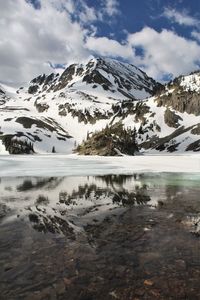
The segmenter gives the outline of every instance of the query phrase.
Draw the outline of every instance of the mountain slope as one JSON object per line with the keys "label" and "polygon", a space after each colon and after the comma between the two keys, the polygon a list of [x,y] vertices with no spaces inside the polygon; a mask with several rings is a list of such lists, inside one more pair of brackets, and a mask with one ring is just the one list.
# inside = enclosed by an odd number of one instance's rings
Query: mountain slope
{"label": "mountain slope", "polygon": [[[115,118],[115,122],[109,125],[110,131],[108,135],[104,128],[99,132],[90,134],[86,142],[77,148],[78,153],[90,155],[90,154],[107,155],[110,153],[117,155],[121,152],[128,154],[136,152],[138,147],[140,152],[153,153],[195,151],[200,151],[200,117],[192,114],[177,112],[171,108],[167,108],[163,106],[158,106],[157,99],[156,97],[152,97],[136,103],[119,103],[119,114]],[[122,139],[120,138],[121,134],[121,126],[126,130],[126,141],[130,142],[132,137],[132,144],[136,138],[137,143],[137,147],[127,150],[123,152],[126,142],[121,146]],[[106,148],[104,144],[101,148],[97,142],[99,136],[106,136],[109,141]],[[131,131],[136,130],[136,135],[133,139],[133,134],[128,135]],[[119,141],[117,148],[115,141]],[[118,127],[118,131],[115,130],[116,126]]]}
{"label": "mountain slope", "polygon": [[149,77],[142,71],[135,66],[117,61],[113,59],[108,59],[99,58],[95,59],[92,59],[84,64],[71,64],[61,75],[52,73],[48,76],[42,75],[32,80],[29,89],[29,93],[35,94],[43,91],[52,92],[50,91],[56,92],[65,89],[65,92],[70,93],[76,92],[76,91],[89,94],[98,98],[102,101],[109,97],[115,100],[123,100],[127,98],[132,99],[143,99],[153,94],[155,89],[160,86],[156,81]]}
{"label": "mountain slope", "polygon": [[[90,147],[90,138],[95,139],[94,134],[102,131],[106,128],[122,128],[119,132],[110,130],[111,138],[115,138],[115,148],[121,144],[118,150],[127,149],[122,143],[122,135],[136,131],[135,139],[141,151],[157,153],[161,151],[169,152],[190,150],[198,151],[200,147],[200,118],[199,73],[179,77],[165,86],[158,83],[134,66],[109,59],[98,58],[90,60],[83,64],[74,64],[70,66],[61,74],[41,75],[31,81],[27,87],[21,87],[16,91],[4,85],[0,86],[0,153],[3,153],[5,147],[11,153],[22,153],[26,148],[26,153],[43,153],[55,151],[62,153],[71,153],[76,146],[87,139]],[[92,149],[90,154],[96,152]],[[129,139],[130,145],[134,144]]]}
{"label": "mountain slope", "polygon": [[157,101],[159,106],[170,106],[174,109],[178,111],[183,113],[186,112],[189,114],[193,114],[197,116],[200,115],[200,72],[196,72],[186,76],[181,76],[172,81],[168,84],[165,87],[164,91],[161,92],[158,96]]}

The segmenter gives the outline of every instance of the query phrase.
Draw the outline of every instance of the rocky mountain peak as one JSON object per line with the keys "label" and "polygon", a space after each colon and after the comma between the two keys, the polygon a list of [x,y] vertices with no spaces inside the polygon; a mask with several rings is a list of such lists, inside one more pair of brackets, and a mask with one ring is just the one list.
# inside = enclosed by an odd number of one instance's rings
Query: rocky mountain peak
{"label": "rocky mountain peak", "polygon": [[164,86],[158,94],[156,101],[157,101],[159,106],[164,106],[171,107],[176,110],[182,113],[186,112],[189,114],[193,114],[199,117],[200,113],[200,71],[196,71],[188,75],[182,75],[174,79]]}
{"label": "rocky mountain peak", "polygon": [[[40,91],[45,91],[49,92],[52,91],[56,92],[64,89],[66,91],[71,89],[84,91],[89,89],[91,95],[95,89],[99,89],[102,91],[108,91],[109,97],[120,99],[120,98],[131,99],[143,99],[153,94],[160,84],[151,78],[145,73],[138,68],[130,64],[111,59],[103,58],[100,57],[91,59],[85,63],[79,64],[73,64],[67,67],[61,75],[53,73],[49,75],[41,75],[31,81],[28,91],[31,94],[35,94]],[[94,94],[96,94],[95,90]]]}
{"label": "rocky mountain peak", "polygon": [[20,87],[17,91],[11,87],[1,84],[0,91],[0,147],[11,153],[33,152],[40,153],[50,152],[71,153],[76,147],[86,154],[119,155],[119,151],[132,154],[134,144],[138,146],[139,151],[144,151],[156,153],[162,151],[169,152],[180,151],[200,151],[200,124],[199,120],[200,110],[200,71],[186,76],[180,76],[164,86],[159,84],[138,68],[132,65],[112,59],[98,57],[79,64],[71,64],[60,74],[52,73],[48,75],[43,74],[35,78],[24,88]]}
{"label": "rocky mountain peak", "polygon": [[186,91],[187,92],[195,92],[199,94],[200,92],[200,70],[198,70],[193,72],[188,75],[181,75],[175,78],[168,83],[164,86],[164,90],[161,91],[168,91],[173,89]]}

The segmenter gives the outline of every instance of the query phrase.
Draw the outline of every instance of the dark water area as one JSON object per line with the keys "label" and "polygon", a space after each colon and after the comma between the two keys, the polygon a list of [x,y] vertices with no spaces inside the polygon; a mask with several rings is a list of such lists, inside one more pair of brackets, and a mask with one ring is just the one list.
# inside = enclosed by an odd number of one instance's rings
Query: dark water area
{"label": "dark water area", "polygon": [[55,299],[78,300],[97,300],[118,299],[123,300],[154,299],[187,299],[195,300],[200,298],[200,174],[161,174],[152,174],[117,175],[78,177],[2,177],[0,181],[0,300],[51,300]]}

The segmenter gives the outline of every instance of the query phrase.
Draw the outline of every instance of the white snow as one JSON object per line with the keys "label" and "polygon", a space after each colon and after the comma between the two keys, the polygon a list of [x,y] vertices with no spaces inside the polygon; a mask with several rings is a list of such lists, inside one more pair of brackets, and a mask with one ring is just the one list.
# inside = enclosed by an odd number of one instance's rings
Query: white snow
{"label": "white snow", "polygon": [[[134,115],[129,114],[125,119],[115,115],[112,109],[112,105],[119,104],[126,98],[118,89],[114,77],[120,75],[125,81],[133,76],[136,83],[136,88],[134,87],[128,91],[124,86],[123,91],[137,98],[145,98],[150,95],[144,90],[145,82],[151,87],[151,83],[142,71],[131,65],[119,62],[112,59],[105,59],[104,69],[108,67],[108,73],[103,69],[97,65],[97,58],[90,61],[94,63],[93,69],[96,67],[101,74],[111,82],[111,90],[104,90],[100,84],[95,89],[92,84],[87,84],[81,80],[86,73],[86,68],[87,62],[81,65],[77,65],[76,68],[81,67],[85,70],[82,75],[73,76],[67,87],[56,92],[49,92],[43,91],[41,86],[40,91],[33,95],[29,94],[27,90],[28,86],[16,92],[14,88],[5,85],[1,85],[7,96],[2,96],[2,101],[0,101],[0,131],[4,134],[15,134],[20,131],[31,138],[30,134],[38,136],[42,141],[34,141],[34,148],[37,153],[50,153],[54,145],[57,153],[71,153],[74,147],[86,139],[87,134],[102,130],[107,125],[121,121],[127,129],[127,127],[139,129],[142,122],[141,120],[136,120]],[[146,141],[147,137],[151,137],[155,135],[161,138],[171,134],[175,129],[167,125],[164,120],[164,114],[167,107],[158,107],[155,97],[152,97],[142,101],[150,108],[150,111],[144,115],[147,121],[146,127],[148,131],[142,134],[139,142]],[[56,130],[52,132],[45,128],[38,128],[34,125],[29,128],[24,128],[22,124],[17,123],[16,118],[25,117],[46,121],[48,124],[50,117],[54,125],[57,123]],[[175,139],[175,143],[181,143],[177,150],[180,152],[185,150],[189,144],[198,140],[199,136],[195,135],[188,131]],[[191,114],[175,112],[172,108],[169,108],[184,120],[179,122],[181,126],[188,127],[200,123],[199,117]],[[94,122],[88,122],[81,121],[72,113],[68,113],[66,108],[67,115],[63,116],[58,113],[63,109],[59,109],[60,104],[64,107],[68,106],[72,109],[80,114],[86,115],[87,113],[94,118]],[[199,74],[195,74],[183,77],[181,84],[185,87],[193,87],[195,91],[197,85],[200,88]],[[36,100],[39,105],[47,105],[47,110],[39,113],[35,104]],[[64,141],[59,139],[60,134],[68,134],[73,137]],[[5,153],[4,147],[1,142],[0,149],[0,155]],[[157,153],[158,151],[154,149],[147,152],[151,153]],[[95,120],[95,115],[100,115],[103,117]],[[113,74],[109,72],[109,68],[113,69]],[[174,89],[169,89],[167,93],[171,93]],[[149,129],[149,125],[152,125],[152,129]]]}
{"label": "white snow", "polygon": [[195,73],[187,76],[183,76],[182,80],[181,78],[180,86],[182,86],[183,87],[185,91],[194,91],[199,93],[200,91],[200,73]]}
{"label": "white snow", "polygon": [[0,141],[0,152],[2,155],[9,154],[5,149],[4,144],[3,146],[1,139]]}

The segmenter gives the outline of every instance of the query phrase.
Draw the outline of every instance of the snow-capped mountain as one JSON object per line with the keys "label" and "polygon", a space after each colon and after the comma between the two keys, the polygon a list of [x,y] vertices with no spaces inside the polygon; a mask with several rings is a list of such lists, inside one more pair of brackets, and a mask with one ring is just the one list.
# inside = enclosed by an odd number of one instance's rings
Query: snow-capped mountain
{"label": "snow-capped mountain", "polygon": [[110,97],[110,98],[115,100],[134,99],[143,99],[151,95],[159,84],[135,66],[117,61],[113,59],[108,59],[98,58],[89,60],[86,64],[71,64],[61,75],[52,73],[48,76],[42,75],[32,80],[29,89],[29,93],[35,94],[41,92],[47,91],[48,92],[54,92],[62,90],[64,88],[67,93],[71,94],[78,92],[86,93],[99,98],[100,102]]}
{"label": "snow-capped mountain", "polygon": [[191,74],[186,76],[181,76],[168,83],[165,87],[164,93],[161,93],[159,97],[158,96],[158,101],[160,105],[170,106],[176,110],[183,113],[186,112],[190,114],[199,115],[200,115],[200,72],[195,72]]}
{"label": "snow-capped mountain", "polygon": [[140,151],[156,152],[165,151],[171,151],[200,150],[200,108],[200,94],[199,73],[179,77],[165,86],[161,85],[134,66],[111,59],[96,58],[82,64],[74,64],[65,69],[62,74],[41,75],[34,79],[25,87],[20,87],[17,91],[2,84],[0,88],[0,152],[4,154],[5,148],[11,153],[31,152],[42,153],[50,152],[71,153],[74,148],[88,138],[87,151],[83,150],[83,154],[103,154],[95,150],[91,144],[94,133],[104,133],[104,128],[110,128],[111,137],[115,140],[115,149],[119,140],[118,131],[122,128],[127,132],[131,129],[136,131],[136,140]]}

